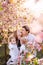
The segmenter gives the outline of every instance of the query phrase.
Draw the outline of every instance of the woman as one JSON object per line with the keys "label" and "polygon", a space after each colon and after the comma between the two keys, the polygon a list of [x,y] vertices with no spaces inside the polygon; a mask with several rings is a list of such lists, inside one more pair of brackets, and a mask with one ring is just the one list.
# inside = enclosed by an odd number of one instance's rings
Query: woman
{"label": "woman", "polygon": [[21,30],[17,30],[17,45],[19,50],[20,50],[20,46],[21,46],[20,40],[22,35]]}

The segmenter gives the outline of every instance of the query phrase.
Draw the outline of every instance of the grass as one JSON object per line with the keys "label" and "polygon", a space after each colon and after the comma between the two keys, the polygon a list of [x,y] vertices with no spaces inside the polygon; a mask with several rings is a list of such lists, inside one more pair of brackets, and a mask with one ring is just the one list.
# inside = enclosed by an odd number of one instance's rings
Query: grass
{"label": "grass", "polygon": [[[0,45],[0,65],[5,65],[5,64],[6,61],[4,61],[9,59],[7,57],[8,53],[8,48],[6,44],[6,48],[5,48],[5,44],[4,43],[1,47]],[[5,54],[5,50],[6,49],[6,56]]]}

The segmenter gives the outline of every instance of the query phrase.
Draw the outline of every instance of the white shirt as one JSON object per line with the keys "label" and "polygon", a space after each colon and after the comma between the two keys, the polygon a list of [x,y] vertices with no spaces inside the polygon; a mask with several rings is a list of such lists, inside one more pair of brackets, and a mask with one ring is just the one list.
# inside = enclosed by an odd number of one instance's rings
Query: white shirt
{"label": "white shirt", "polygon": [[11,56],[12,60],[17,59],[19,54],[19,51],[16,44],[13,44],[9,43],[9,46],[8,46],[10,50],[9,55]]}
{"label": "white shirt", "polygon": [[27,37],[28,41],[33,42],[34,42],[35,38],[35,35],[34,35],[30,33],[29,33]]}
{"label": "white shirt", "polygon": [[24,44],[22,44],[20,48],[20,53],[23,53],[21,52],[26,50],[26,49]]}

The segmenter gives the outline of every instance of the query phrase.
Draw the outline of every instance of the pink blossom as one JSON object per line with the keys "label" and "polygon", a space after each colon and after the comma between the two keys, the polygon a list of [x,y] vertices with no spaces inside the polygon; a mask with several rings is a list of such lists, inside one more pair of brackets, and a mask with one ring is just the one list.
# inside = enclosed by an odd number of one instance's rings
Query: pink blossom
{"label": "pink blossom", "polygon": [[29,59],[26,59],[26,63],[27,63],[32,59],[27,58]]}
{"label": "pink blossom", "polygon": [[3,7],[6,7],[7,6],[7,2],[5,0],[2,4]]}
{"label": "pink blossom", "polygon": [[39,35],[42,40],[43,40],[43,32],[40,32]]}
{"label": "pink blossom", "polygon": [[41,48],[40,43],[36,42],[35,44],[35,48],[39,51],[43,48],[42,47]]}
{"label": "pink blossom", "polygon": [[42,43],[43,39],[43,32],[41,32],[37,34],[36,37],[36,42],[41,43]]}

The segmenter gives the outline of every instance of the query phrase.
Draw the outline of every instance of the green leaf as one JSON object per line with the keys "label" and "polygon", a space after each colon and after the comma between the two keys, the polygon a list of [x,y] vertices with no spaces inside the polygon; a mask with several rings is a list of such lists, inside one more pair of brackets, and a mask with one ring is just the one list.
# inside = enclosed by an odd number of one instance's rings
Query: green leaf
{"label": "green leaf", "polygon": [[22,65],[24,65],[23,62]]}
{"label": "green leaf", "polygon": [[4,10],[3,9],[0,5],[0,11]]}
{"label": "green leaf", "polygon": [[2,5],[1,4],[0,2],[0,11],[4,10],[3,9]]}
{"label": "green leaf", "polygon": [[38,65],[38,62],[37,57],[34,61],[34,64],[37,65]]}
{"label": "green leaf", "polygon": [[1,34],[0,37],[0,43],[3,39],[3,36]]}

